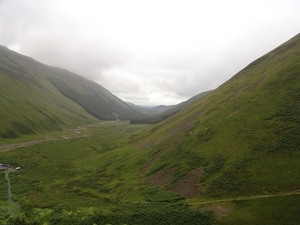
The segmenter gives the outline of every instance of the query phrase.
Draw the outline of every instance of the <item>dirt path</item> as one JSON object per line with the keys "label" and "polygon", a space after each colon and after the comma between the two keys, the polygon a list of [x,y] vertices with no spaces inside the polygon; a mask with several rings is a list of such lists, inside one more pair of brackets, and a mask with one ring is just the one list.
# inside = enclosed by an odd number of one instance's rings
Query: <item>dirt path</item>
{"label": "dirt path", "polygon": [[20,204],[14,201],[13,201],[12,197],[11,188],[9,176],[9,172],[14,172],[14,170],[12,169],[8,169],[10,170],[6,170],[5,173],[5,177],[7,181],[8,191],[8,201],[15,206],[15,210],[13,210],[14,212],[19,211],[21,207],[20,208]]}
{"label": "dirt path", "polygon": [[191,203],[187,203],[190,205],[204,205],[208,204],[224,202],[239,201],[243,201],[247,200],[258,199],[274,197],[288,196],[293,195],[300,195],[300,190],[295,190],[297,191],[283,192],[274,194],[260,195],[249,196],[241,197],[231,198],[216,200],[202,201]]}

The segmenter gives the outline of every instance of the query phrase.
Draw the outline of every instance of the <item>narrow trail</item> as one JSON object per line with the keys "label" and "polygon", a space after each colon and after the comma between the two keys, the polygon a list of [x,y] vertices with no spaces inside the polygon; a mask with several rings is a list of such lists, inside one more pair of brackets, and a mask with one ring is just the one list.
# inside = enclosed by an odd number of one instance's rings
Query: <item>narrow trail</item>
{"label": "narrow trail", "polygon": [[[190,203],[186,202],[187,205],[191,206],[195,206],[199,205],[199,206],[212,204],[215,203],[229,202],[236,201],[242,201],[249,200],[266,198],[277,197],[287,196],[296,195],[300,195],[300,190],[298,190],[296,191],[288,192],[275,194],[263,195],[250,196],[246,197],[229,198],[227,199],[213,200],[198,202]],[[118,200],[123,203],[142,204],[150,204],[154,202],[148,201],[138,201],[122,200]],[[78,200],[76,201],[71,201],[57,205],[55,206],[59,206],[71,204],[72,205],[73,204],[87,202],[91,201],[89,200]],[[98,195],[100,196],[98,197],[104,197],[102,196]]]}
{"label": "narrow trail", "polygon": [[296,191],[285,192],[273,194],[261,195],[247,196],[243,197],[229,198],[225,199],[213,200],[197,202],[187,203],[189,205],[203,205],[216,203],[227,202],[238,201],[242,201],[249,200],[266,198],[277,197],[287,196],[296,195],[300,195],[300,190],[296,190]]}
{"label": "narrow trail", "polygon": [[20,204],[14,201],[13,201],[12,197],[11,188],[9,176],[9,172],[15,172],[11,169],[10,169],[6,171],[5,172],[5,177],[7,181],[8,191],[8,201],[15,206],[15,210],[12,211],[14,212],[19,211],[21,207],[20,208]]}

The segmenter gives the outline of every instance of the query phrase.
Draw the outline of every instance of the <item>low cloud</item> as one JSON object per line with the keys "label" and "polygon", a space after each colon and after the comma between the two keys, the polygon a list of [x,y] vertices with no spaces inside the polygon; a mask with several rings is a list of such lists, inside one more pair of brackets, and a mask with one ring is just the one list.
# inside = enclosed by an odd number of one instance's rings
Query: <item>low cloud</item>
{"label": "low cloud", "polygon": [[263,2],[256,0],[242,2],[233,0],[208,2],[186,1],[153,1],[149,2],[141,1],[84,1],[56,0],[47,1],[29,0],[1,0],[0,5],[0,43],[22,54],[30,56],[46,64],[65,68],[89,79],[96,81],[123,100],[145,105],[176,104],[204,91],[213,89],[220,85],[252,61],[271,50],[298,33],[300,25],[300,2],[296,0],[281,1],[277,0]]}

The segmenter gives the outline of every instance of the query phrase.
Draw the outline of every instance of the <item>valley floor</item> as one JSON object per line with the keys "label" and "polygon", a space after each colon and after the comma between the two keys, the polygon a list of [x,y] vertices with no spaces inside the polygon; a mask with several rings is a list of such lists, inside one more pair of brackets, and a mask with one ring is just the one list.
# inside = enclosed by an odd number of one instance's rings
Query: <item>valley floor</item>
{"label": "valley floor", "polygon": [[[22,221],[30,221],[23,224],[69,224],[92,224],[101,220],[105,224],[184,224],[210,224],[265,224],[276,213],[289,222],[293,220],[300,221],[294,216],[297,209],[287,206],[300,201],[300,190],[289,191],[264,195],[238,196],[233,198],[211,199],[204,198],[184,199],[176,194],[154,187],[148,187],[142,181],[140,170],[145,163],[150,159],[146,152],[135,146],[130,144],[135,137],[137,132],[143,129],[147,125],[131,125],[126,122],[113,122],[101,123],[66,131],[59,134],[49,135],[45,138],[22,142],[6,144],[1,146],[0,162],[15,166],[20,166],[21,170],[17,172],[6,171],[0,182],[0,221],[4,224],[12,224]],[[272,220],[273,224],[282,224],[277,220]],[[254,218],[249,220],[249,214]],[[290,209],[286,213],[285,209]]]}

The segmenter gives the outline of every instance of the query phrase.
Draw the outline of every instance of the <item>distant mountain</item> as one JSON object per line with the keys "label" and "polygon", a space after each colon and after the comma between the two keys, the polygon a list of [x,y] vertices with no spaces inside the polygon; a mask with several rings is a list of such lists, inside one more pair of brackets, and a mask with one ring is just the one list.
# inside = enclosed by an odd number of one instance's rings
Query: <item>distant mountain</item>
{"label": "distant mountain", "polygon": [[175,106],[163,111],[164,112],[161,112],[162,114],[171,115],[179,111],[184,109],[194,102],[198,100],[199,99],[200,99],[212,91],[210,90],[208,91],[202,92],[194,96],[187,100],[176,105]]}
{"label": "distant mountain", "polygon": [[9,138],[16,137],[20,135],[60,129],[67,126],[74,126],[93,121],[97,119],[104,120],[115,120],[116,118],[124,120],[128,120],[141,117],[142,113],[129,106],[100,85],[92,81],[86,79],[64,69],[52,67],[40,63],[33,59],[14,52],[3,46],[0,46],[0,123],[0,138]]}
{"label": "distant mountain", "polygon": [[[126,120],[130,120],[136,118],[142,117],[144,115],[142,113],[130,106],[114,95],[100,85],[94,82],[73,74],[71,80],[66,77],[52,77],[48,76],[47,78],[63,95],[77,103],[81,106],[88,112],[95,117],[102,120],[113,120],[117,119]],[[77,91],[78,89],[82,91]]]}
{"label": "distant mountain", "polygon": [[149,111],[151,115],[156,115],[162,113],[171,109],[175,107],[177,105],[158,105],[160,106],[153,107],[147,110]]}
{"label": "distant mountain", "polygon": [[149,115],[149,109],[150,111],[152,107],[153,109],[153,106],[149,106],[137,105],[130,102],[126,102],[126,104],[130,106],[136,110],[146,115]]}
{"label": "distant mountain", "polygon": [[139,111],[146,115],[151,116],[153,116],[168,110],[169,109],[173,108],[176,105],[168,105],[150,106],[135,105],[135,104],[128,102],[126,102],[126,103],[134,108]]}
{"label": "distant mountain", "polygon": [[157,123],[171,116],[187,107],[194,102],[208,94],[208,93],[212,91],[206,91],[194,96],[186,101],[180,103],[176,105],[166,106],[162,105],[158,106],[148,109],[144,110],[144,114],[148,113],[149,115],[141,119],[135,119],[131,120],[132,125],[133,124],[152,124]]}

